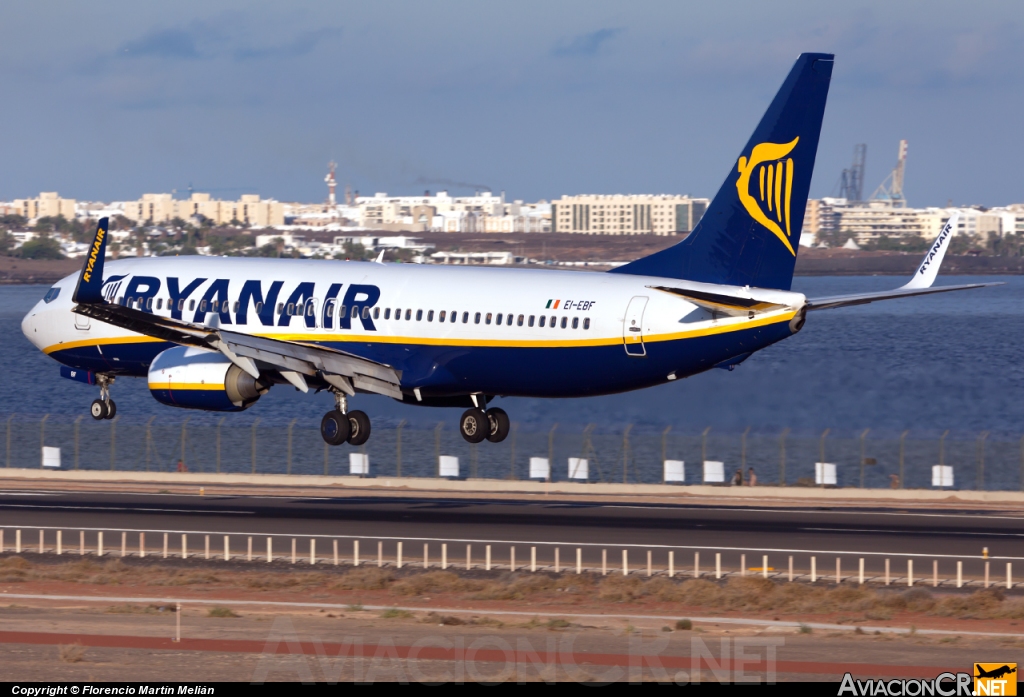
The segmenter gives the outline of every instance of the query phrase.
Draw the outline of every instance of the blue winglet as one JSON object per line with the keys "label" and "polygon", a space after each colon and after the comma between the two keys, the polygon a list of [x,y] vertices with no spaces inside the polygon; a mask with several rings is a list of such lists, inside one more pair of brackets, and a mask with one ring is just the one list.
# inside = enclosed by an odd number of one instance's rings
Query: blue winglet
{"label": "blue winglet", "polygon": [[617,273],[657,276],[720,284],[790,290],[791,284],[833,64],[833,54],[805,53],[799,57],[750,139],[731,168],[725,182],[692,232],[677,245],[613,270]]}
{"label": "blue winglet", "polygon": [[103,302],[102,290],[103,284],[103,270],[108,231],[109,218],[105,217],[99,220],[95,236],[84,264],[73,297],[73,302],[85,304],[95,304]]}

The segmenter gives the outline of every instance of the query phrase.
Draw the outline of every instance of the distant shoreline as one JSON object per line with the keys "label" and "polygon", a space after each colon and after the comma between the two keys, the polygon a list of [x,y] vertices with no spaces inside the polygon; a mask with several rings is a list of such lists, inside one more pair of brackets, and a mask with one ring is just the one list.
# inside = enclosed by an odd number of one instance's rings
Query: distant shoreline
{"label": "distant shoreline", "polygon": [[[847,251],[843,250],[802,249],[798,257],[795,272],[796,276],[907,276],[913,273],[920,263],[922,255],[915,253]],[[48,260],[28,260],[11,257],[0,257],[0,285],[16,285],[51,284],[81,269],[81,259]],[[940,272],[945,276],[1024,275],[1024,257],[960,256],[947,256]],[[609,267],[565,267],[537,265],[531,268],[604,271]]]}

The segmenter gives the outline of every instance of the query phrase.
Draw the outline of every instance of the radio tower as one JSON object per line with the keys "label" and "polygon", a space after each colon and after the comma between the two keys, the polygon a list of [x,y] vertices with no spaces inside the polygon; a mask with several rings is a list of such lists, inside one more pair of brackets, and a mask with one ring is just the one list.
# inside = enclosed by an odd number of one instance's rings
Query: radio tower
{"label": "radio tower", "polygon": [[335,174],[336,168],[336,163],[332,161],[329,164],[329,171],[325,178],[325,182],[327,183],[329,192],[328,203],[333,208],[336,204],[336,186],[337,186]]}

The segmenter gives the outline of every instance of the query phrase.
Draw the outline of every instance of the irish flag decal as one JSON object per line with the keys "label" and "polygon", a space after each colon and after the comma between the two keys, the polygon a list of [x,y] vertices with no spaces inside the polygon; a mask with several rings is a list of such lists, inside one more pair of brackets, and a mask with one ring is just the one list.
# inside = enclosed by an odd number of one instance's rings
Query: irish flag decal
{"label": "irish flag decal", "polygon": [[560,299],[549,299],[546,306],[546,309],[558,309],[560,303]]}

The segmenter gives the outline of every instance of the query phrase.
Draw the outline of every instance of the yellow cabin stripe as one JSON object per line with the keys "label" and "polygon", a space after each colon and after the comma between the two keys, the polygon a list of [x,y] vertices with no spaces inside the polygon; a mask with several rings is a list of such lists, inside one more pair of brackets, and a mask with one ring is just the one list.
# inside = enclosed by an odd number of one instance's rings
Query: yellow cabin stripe
{"label": "yellow cabin stripe", "polygon": [[220,391],[224,390],[224,385],[215,383],[186,383],[150,382],[148,386],[150,390],[163,389],[168,389],[172,391],[200,390],[203,391]]}
{"label": "yellow cabin stripe", "polygon": [[[256,336],[285,341],[316,343],[327,343],[405,344],[427,346],[527,348],[560,348],[610,346],[624,344],[623,338],[618,336],[589,339],[555,339],[551,340],[535,339],[510,340],[506,339],[476,339],[391,336],[372,334],[334,334],[322,332],[318,333],[298,333],[252,334]],[[721,321],[716,325],[668,333],[643,335],[643,343],[655,343],[718,335],[790,321],[795,315],[796,311],[788,311],[781,314],[755,319],[739,318]],[[69,342],[44,348],[45,353],[85,346],[159,342],[163,340],[143,336]],[[554,334],[560,329],[553,329]]]}

